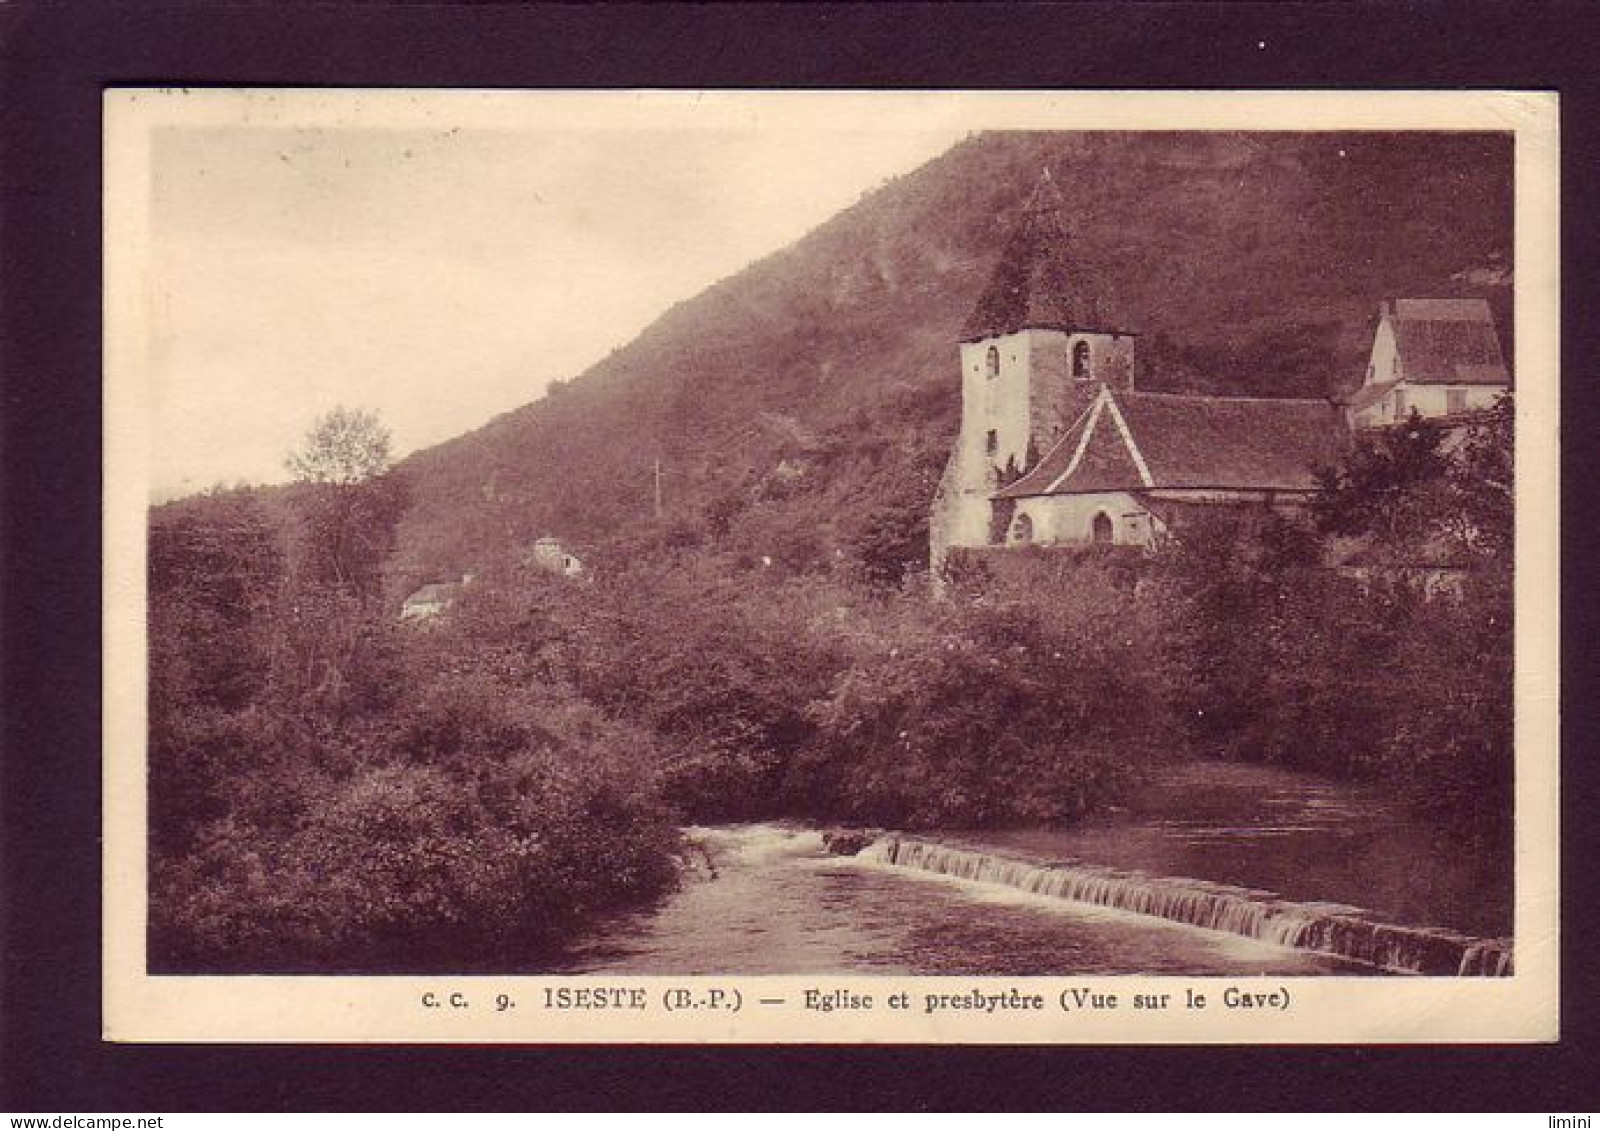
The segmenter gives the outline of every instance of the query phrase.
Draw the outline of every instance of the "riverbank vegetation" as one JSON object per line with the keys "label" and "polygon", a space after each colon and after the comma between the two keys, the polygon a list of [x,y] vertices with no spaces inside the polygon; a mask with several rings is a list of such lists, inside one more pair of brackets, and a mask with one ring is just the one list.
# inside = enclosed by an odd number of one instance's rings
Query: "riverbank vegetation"
{"label": "riverbank vegetation", "polygon": [[1119,801],[1166,760],[1210,757],[1270,763],[1388,785],[1431,818],[1498,853],[1507,851],[1512,786],[1509,406],[1505,406],[1450,459],[1425,423],[1362,444],[1328,479],[1316,514],[1296,521],[1253,510],[1191,523],[1155,550],[989,552],[958,559],[938,596],[906,547],[925,535],[912,501],[867,515],[836,550],[756,555],[747,528],[681,515],[584,545],[587,575],[566,578],[513,551],[482,563],[445,614],[416,624],[397,620],[398,593],[384,571],[405,497],[403,475],[376,469],[349,483],[304,481],[287,490],[218,492],[157,508],[151,522],[151,968],[229,971],[484,969],[529,964],[604,914],[651,899],[674,883],[680,824],[785,816],[906,828],[1068,823]]}
{"label": "riverbank vegetation", "polygon": [[559,686],[548,686],[502,664],[492,647],[468,648],[400,626],[378,580],[404,490],[399,478],[371,467],[355,479],[308,478],[284,493],[219,492],[158,508],[150,526],[149,955],[153,972],[388,972],[506,968],[559,943],[597,915],[659,893],[674,881],[678,833],[647,751],[650,738]]}

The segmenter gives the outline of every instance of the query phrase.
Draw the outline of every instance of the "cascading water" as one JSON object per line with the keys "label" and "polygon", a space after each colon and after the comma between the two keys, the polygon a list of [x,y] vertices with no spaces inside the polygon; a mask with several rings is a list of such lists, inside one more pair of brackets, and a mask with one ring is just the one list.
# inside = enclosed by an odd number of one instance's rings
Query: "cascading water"
{"label": "cascading water", "polygon": [[1286,901],[1272,892],[1184,878],[1158,876],[1073,861],[1038,862],[892,835],[881,838],[861,851],[860,860],[1015,888],[1021,891],[1130,912],[1355,961],[1392,971],[1431,975],[1508,976],[1514,971],[1510,941],[1477,939],[1446,929],[1418,928],[1382,922],[1360,908],[1341,904]]}

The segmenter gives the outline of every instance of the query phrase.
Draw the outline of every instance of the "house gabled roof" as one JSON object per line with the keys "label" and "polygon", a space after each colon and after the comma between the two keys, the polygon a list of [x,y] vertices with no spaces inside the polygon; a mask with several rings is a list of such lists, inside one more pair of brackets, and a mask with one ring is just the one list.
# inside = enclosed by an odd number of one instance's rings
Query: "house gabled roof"
{"label": "house gabled roof", "polygon": [[962,341],[971,341],[1028,328],[1067,329],[1105,329],[1098,304],[1086,284],[1086,274],[1067,262],[1070,239],[1062,215],[1063,201],[1059,190],[1046,168],[1004,248],[987,285],[960,333]]}
{"label": "house gabled roof", "polygon": [[1487,301],[1483,299],[1398,299],[1390,313],[1403,382],[1415,384],[1509,385],[1510,379]]}
{"label": "house gabled roof", "polygon": [[1001,498],[1158,489],[1212,489],[1266,491],[1307,491],[1316,487],[1315,469],[1335,463],[1347,436],[1341,413],[1327,401],[1262,398],[1229,398],[1142,393],[1114,393],[1104,385],[1092,407],[1031,471],[995,496]]}

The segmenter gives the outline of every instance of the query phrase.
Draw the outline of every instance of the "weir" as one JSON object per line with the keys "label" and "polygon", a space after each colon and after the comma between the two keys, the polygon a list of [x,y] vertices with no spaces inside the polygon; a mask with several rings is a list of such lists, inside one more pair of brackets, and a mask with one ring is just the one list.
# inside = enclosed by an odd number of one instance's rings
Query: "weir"
{"label": "weir", "polygon": [[1275,893],[1189,878],[1163,877],[1074,861],[1033,861],[894,835],[882,837],[858,853],[861,860],[1009,887],[1024,892],[1128,912],[1329,955],[1395,972],[1429,975],[1508,976],[1514,972],[1511,940],[1475,938],[1442,928],[1419,928],[1384,922],[1363,909],[1341,904],[1285,901]]}

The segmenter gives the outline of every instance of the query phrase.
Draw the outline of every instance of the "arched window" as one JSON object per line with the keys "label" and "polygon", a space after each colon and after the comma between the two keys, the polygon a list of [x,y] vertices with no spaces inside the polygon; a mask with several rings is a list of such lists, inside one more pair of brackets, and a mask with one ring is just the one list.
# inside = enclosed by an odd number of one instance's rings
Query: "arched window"
{"label": "arched window", "polygon": [[1092,539],[1095,544],[1111,544],[1114,539],[1113,522],[1109,515],[1102,511],[1096,514],[1092,522]]}
{"label": "arched window", "polygon": [[1024,543],[1031,542],[1033,538],[1033,525],[1030,517],[1026,513],[1017,515],[1011,527],[1010,538],[1011,542]]}
{"label": "arched window", "polygon": [[1090,375],[1090,347],[1087,341],[1080,340],[1074,345],[1072,353],[1072,373],[1074,378],[1081,379],[1087,379]]}
{"label": "arched window", "polygon": [[986,375],[990,378],[998,377],[1000,367],[1000,354],[997,346],[992,345],[987,349],[986,362]]}

